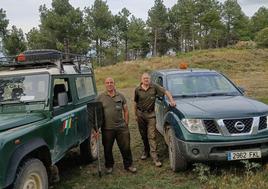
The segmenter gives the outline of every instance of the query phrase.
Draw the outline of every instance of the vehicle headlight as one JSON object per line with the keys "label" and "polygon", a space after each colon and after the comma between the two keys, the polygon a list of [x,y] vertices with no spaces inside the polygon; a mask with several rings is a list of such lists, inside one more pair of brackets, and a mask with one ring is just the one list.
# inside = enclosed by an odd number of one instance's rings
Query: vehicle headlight
{"label": "vehicle headlight", "polygon": [[190,133],[205,134],[206,134],[206,131],[204,127],[203,121],[200,119],[182,119],[182,121],[181,121],[183,125]]}

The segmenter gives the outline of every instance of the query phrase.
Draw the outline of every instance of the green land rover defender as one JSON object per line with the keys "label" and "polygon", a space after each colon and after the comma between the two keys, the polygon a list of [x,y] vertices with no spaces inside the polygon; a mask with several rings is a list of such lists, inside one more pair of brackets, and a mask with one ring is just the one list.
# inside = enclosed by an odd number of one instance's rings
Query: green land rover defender
{"label": "green land rover defender", "polygon": [[27,51],[15,57],[4,57],[0,59],[0,188],[30,188],[47,189],[51,179],[56,168],[55,164],[64,157],[69,150],[75,147],[80,147],[80,154],[83,162],[87,163],[97,158],[96,142],[95,115],[98,110],[97,105],[94,101],[97,94],[94,75],[92,67],[89,63],[88,58],[83,56],[71,54],[65,54],[59,51],[53,50],[34,50]]}

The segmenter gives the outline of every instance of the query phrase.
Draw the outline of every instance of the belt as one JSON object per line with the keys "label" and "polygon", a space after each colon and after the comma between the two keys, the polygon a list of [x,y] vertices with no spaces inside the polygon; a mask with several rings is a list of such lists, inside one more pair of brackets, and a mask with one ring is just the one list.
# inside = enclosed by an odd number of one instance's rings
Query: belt
{"label": "belt", "polygon": [[145,113],[150,113],[154,111],[154,109],[147,110],[143,110],[138,108],[139,111]]}

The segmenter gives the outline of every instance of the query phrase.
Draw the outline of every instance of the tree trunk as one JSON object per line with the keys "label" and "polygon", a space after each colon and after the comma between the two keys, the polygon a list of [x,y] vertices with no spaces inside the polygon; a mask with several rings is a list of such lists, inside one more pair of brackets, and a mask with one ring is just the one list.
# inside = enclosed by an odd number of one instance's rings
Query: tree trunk
{"label": "tree trunk", "polygon": [[177,37],[176,40],[176,48],[177,52],[181,52],[181,42],[180,37]]}
{"label": "tree trunk", "polygon": [[218,32],[216,32],[216,48],[219,48],[219,39]]}
{"label": "tree trunk", "polygon": [[115,46],[116,50],[115,51],[115,61],[117,64],[118,60],[118,54],[117,56],[118,52],[118,39],[116,36],[116,39],[115,44],[116,42]]}
{"label": "tree trunk", "polygon": [[195,51],[195,41],[194,30],[192,28],[192,50]]}
{"label": "tree trunk", "polygon": [[128,49],[128,40],[126,37],[125,42],[125,61],[128,61],[128,52],[129,54]]}
{"label": "tree trunk", "polygon": [[157,29],[155,29],[154,40],[154,45],[153,52],[153,56],[157,56],[157,39],[158,35],[157,37],[158,33]]}
{"label": "tree trunk", "polygon": [[99,53],[99,64],[102,66],[104,66],[102,60],[102,41],[100,38],[100,43],[99,48],[100,46]]}
{"label": "tree trunk", "polygon": [[185,51],[184,38],[182,33],[180,37],[181,42],[181,46],[182,52],[186,52]]}
{"label": "tree trunk", "polygon": [[204,42],[204,41],[202,37],[202,26],[200,23],[199,28],[199,34],[200,46],[199,50],[202,50],[204,45],[203,46]]}
{"label": "tree trunk", "polygon": [[99,44],[99,40],[97,37],[96,42],[96,51],[97,61],[97,65],[101,66],[100,65],[100,53]]}

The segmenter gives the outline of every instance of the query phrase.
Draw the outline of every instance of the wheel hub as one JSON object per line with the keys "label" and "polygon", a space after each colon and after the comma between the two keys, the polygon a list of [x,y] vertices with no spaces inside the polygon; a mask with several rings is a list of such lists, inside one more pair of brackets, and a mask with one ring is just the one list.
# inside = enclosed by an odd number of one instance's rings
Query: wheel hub
{"label": "wheel hub", "polygon": [[37,173],[33,173],[29,175],[25,183],[24,184],[23,189],[42,189],[42,187],[41,182],[42,184],[42,180],[40,176],[41,175],[35,174]]}

